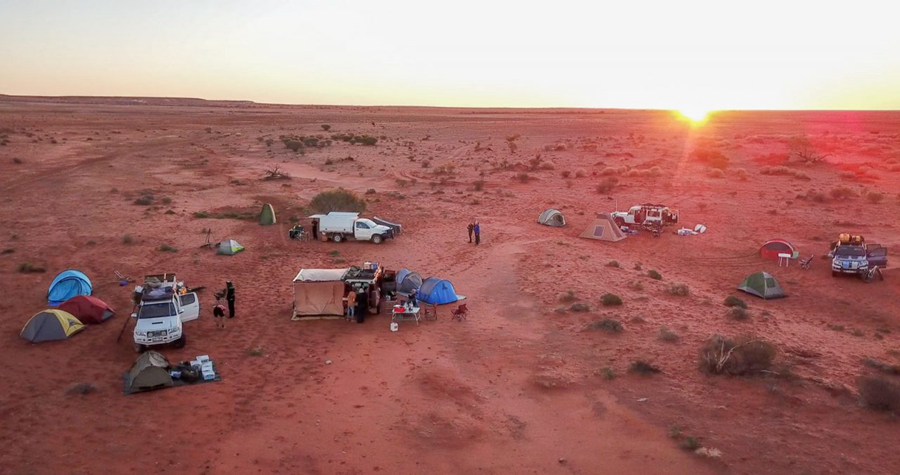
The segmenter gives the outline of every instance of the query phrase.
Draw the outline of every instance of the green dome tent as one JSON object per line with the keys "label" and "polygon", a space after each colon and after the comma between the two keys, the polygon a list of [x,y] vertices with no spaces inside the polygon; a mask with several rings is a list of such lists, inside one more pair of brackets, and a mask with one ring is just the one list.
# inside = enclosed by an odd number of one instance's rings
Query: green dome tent
{"label": "green dome tent", "polygon": [[219,243],[217,247],[217,255],[233,255],[244,250],[243,246],[233,239],[228,239]]}
{"label": "green dome tent", "polygon": [[773,299],[786,297],[785,293],[773,276],[765,272],[757,272],[747,277],[740,285],[737,289],[764,299]]}
{"label": "green dome tent", "polygon": [[272,225],[276,224],[276,216],[275,211],[272,205],[268,203],[264,204],[260,214],[259,221],[259,225]]}

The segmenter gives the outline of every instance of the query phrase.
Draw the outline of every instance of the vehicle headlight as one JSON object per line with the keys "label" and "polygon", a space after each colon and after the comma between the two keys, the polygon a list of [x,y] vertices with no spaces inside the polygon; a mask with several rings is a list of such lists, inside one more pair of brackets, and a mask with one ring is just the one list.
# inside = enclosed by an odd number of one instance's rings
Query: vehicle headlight
{"label": "vehicle headlight", "polygon": [[137,336],[142,336],[140,337],[146,336],[146,332],[137,330],[135,330],[134,334]]}

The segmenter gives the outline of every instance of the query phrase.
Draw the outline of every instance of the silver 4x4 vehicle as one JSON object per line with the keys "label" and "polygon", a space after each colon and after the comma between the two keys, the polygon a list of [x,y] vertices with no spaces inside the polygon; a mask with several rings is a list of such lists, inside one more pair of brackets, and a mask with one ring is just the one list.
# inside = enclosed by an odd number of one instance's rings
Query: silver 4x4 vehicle
{"label": "silver 4x4 vehicle", "polygon": [[835,277],[842,274],[849,274],[862,276],[866,276],[870,271],[876,267],[880,269],[887,267],[887,249],[881,245],[875,244],[867,244],[861,239],[855,242],[838,242],[834,245],[830,254],[832,258],[832,276]]}
{"label": "silver 4x4 vehicle", "polygon": [[130,316],[137,319],[133,334],[136,351],[143,351],[154,345],[173,344],[177,348],[183,347],[187,342],[182,323],[199,318],[200,306],[196,293],[181,293],[182,284],[178,283],[174,274],[163,274],[146,277],[144,286],[135,286],[135,298],[138,310]]}

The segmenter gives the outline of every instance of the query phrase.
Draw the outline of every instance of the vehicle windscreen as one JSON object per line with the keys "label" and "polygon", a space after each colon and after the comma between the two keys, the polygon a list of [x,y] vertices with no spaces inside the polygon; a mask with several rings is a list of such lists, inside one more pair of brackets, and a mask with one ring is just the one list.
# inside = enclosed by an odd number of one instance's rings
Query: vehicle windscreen
{"label": "vehicle windscreen", "polygon": [[865,251],[862,247],[852,246],[839,246],[836,251],[835,255],[839,256],[850,257],[861,257],[866,255]]}
{"label": "vehicle windscreen", "polygon": [[174,304],[170,302],[165,302],[141,306],[138,318],[141,319],[149,319],[154,318],[167,317],[176,315],[176,310]]}

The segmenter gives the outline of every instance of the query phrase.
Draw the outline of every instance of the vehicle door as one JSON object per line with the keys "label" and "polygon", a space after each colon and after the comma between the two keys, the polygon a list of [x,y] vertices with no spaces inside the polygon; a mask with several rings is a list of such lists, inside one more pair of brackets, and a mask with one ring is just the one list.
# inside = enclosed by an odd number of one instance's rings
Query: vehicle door
{"label": "vehicle door", "polygon": [[372,236],[373,232],[369,225],[366,223],[358,220],[355,224],[355,231],[354,235],[357,240],[370,240]]}
{"label": "vehicle door", "polygon": [[870,268],[877,265],[880,268],[887,267],[887,248],[877,244],[871,244],[867,246],[867,258]]}
{"label": "vehicle door", "polygon": [[186,322],[198,319],[200,312],[200,304],[196,293],[188,293],[178,296],[179,304],[180,304],[179,315],[182,322]]}

